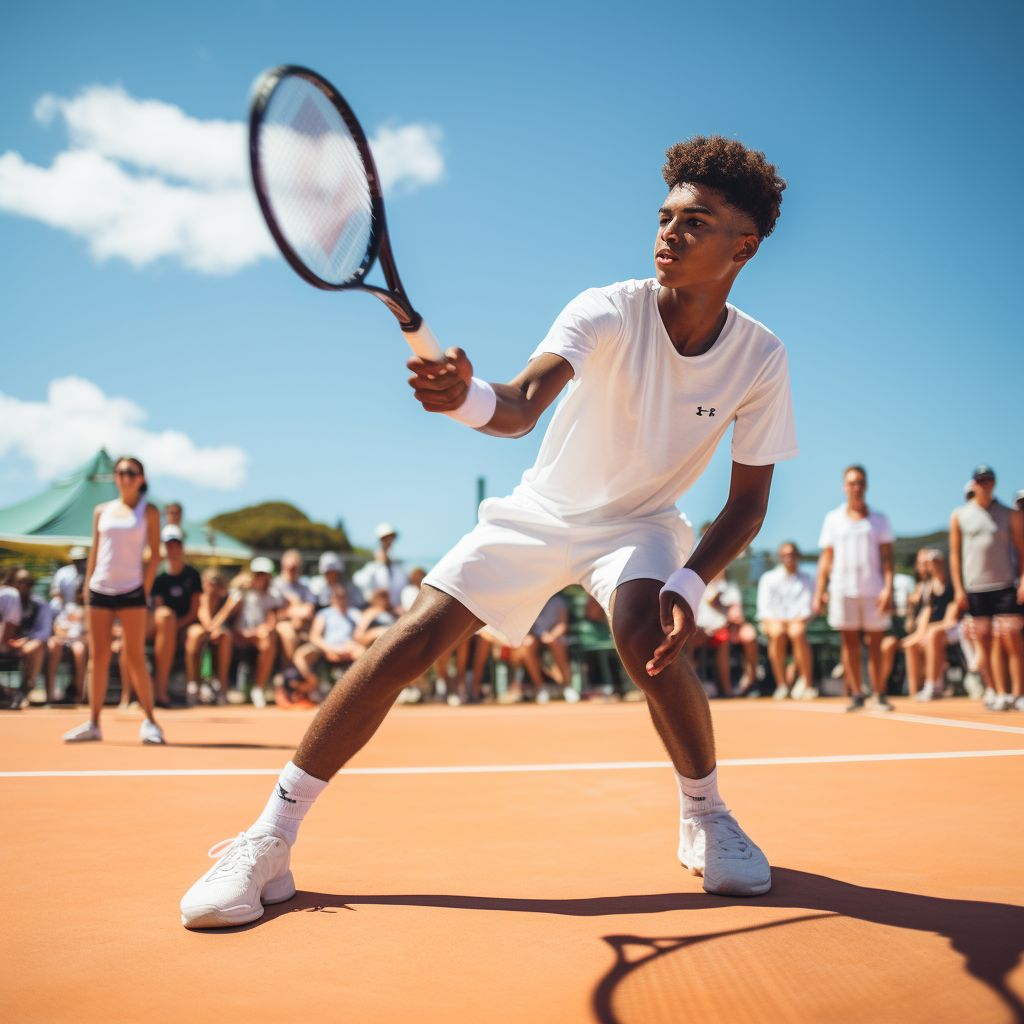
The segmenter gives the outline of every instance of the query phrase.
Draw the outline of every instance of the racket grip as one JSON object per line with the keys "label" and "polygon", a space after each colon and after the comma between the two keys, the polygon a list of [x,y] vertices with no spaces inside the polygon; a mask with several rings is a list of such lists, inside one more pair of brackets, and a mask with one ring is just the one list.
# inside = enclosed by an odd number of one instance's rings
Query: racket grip
{"label": "racket grip", "polygon": [[421,319],[418,328],[414,331],[408,331],[403,328],[403,336],[416,355],[424,359],[436,362],[444,362],[444,353],[439,343],[426,322]]}

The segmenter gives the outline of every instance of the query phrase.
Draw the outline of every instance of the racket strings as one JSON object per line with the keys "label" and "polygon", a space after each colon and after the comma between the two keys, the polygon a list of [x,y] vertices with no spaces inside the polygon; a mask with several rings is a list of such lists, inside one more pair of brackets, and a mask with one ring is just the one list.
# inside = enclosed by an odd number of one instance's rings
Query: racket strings
{"label": "racket strings", "polygon": [[372,203],[366,172],[356,143],[336,108],[315,85],[303,78],[294,77],[282,81],[266,107],[257,142],[264,190],[278,225],[292,249],[314,274],[332,284],[344,284],[353,278],[363,264],[371,238],[373,223]]}

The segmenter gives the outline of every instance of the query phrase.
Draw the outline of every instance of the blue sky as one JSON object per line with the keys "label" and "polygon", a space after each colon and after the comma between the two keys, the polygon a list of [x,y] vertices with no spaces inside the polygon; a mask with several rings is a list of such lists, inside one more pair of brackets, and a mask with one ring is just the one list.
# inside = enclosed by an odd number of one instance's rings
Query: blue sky
{"label": "blue sky", "polygon": [[[367,4],[243,3],[7,5],[0,14],[0,152],[45,169],[70,146],[66,123],[32,116],[42,95],[71,99],[93,86],[119,87],[133,100],[157,100],[201,121],[244,119],[248,86],[259,71],[278,62],[304,63],[321,71],[344,92],[368,130],[426,125],[444,162],[441,178],[392,189],[387,212],[398,265],[410,295],[444,344],[464,346],[480,376],[505,381],[515,374],[564,304],[586,287],[650,275],[664,148],[693,133],[721,133],[763,150],[790,182],[778,228],[737,281],[732,301],[776,332],[788,347],[802,457],[779,467],[759,547],[791,537],[813,548],[823,513],[840,502],[840,468],[856,460],[870,469],[869,498],[904,535],[942,527],[975,463],[993,464],[1004,500],[1024,484],[1021,418],[1022,340],[1013,297],[1020,289],[1019,4],[684,5],[625,12],[620,4],[393,5],[375,16]],[[58,435],[34,446],[11,438],[19,423],[44,415],[50,382],[72,376],[90,382],[108,414],[125,397],[146,413],[142,428],[169,444],[153,490],[183,499],[191,518],[278,497],[291,500],[316,519],[344,521],[354,542],[368,543],[380,519],[396,523],[407,556],[436,559],[475,522],[475,477],[486,475],[488,494],[507,493],[536,456],[541,430],[519,441],[492,440],[418,409],[405,384],[406,349],[392,316],[371,296],[322,293],[307,286],[278,258],[259,259],[229,273],[196,269],[174,254],[136,266],[119,255],[97,260],[86,239],[31,218],[0,212],[0,297],[4,337],[0,363],[0,505],[33,494],[67,454]],[[696,524],[715,516],[725,497],[730,466],[726,441],[702,481],[679,503]]]}

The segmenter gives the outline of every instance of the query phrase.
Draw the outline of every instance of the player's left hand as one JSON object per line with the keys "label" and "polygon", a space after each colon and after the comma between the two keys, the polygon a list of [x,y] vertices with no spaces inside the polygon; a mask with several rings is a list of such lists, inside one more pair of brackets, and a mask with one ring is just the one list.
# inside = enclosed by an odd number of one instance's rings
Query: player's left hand
{"label": "player's left hand", "polygon": [[415,356],[407,361],[407,367],[413,374],[407,381],[414,390],[414,396],[428,412],[446,413],[458,409],[465,400],[472,377],[472,365],[462,348],[452,347],[445,352],[445,362],[435,362]]}
{"label": "player's left hand", "polygon": [[664,640],[655,651],[653,656],[646,666],[648,674],[653,676],[658,674],[675,660],[695,630],[694,613],[686,601],[680,596],[671,591],[666,591],[660,595],[660,616],[662,628],[666,635]]}

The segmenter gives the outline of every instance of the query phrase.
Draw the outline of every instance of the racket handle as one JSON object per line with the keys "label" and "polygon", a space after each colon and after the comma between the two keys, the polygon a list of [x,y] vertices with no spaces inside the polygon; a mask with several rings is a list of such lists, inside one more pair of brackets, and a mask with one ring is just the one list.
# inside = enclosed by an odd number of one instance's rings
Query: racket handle
{"label": "racket handle", "polygon": [[403,328],[403,336],[416,355],[426,360],[437,362],[444,362],[444,354],[439,343],[426,322],[421,319],[418,328],[413,331],[408,331]]}

